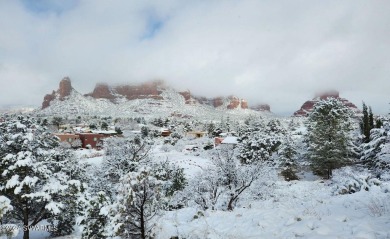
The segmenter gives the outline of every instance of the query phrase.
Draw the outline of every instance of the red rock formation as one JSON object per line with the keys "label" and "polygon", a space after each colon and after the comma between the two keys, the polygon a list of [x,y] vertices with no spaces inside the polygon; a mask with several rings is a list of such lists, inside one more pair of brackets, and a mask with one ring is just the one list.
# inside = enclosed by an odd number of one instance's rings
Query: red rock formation
{"label": "red rock formation", "polygon": [[44,109],[50,106],[50,102],[55,99],[55,91],[53,91],[52,94],[48,94],[44,96],[44,99],[42,105],[42,109]]}
{"label": "red rock formation", "polygon": [[241,108],[244,109],[248,109],[248,104],[246,100],[242,99],[241,102]]}
{"label": "red rock formation", "polygon": [[194,104],[196,103],[194,99],[192,99],[191,94],[189,90],[183,92],[179,92],[179,94],[180,94],[184,97],[185,103],[186,104]]}
{"label": "red rock formation", "polygon": [[155,81],[153,82],[145,83],[138,86],[136,86],[124,85],[115,87],[114,89],[116,93],[125,96],[128,100],[141,99],[146,99],[150,98],[159,100],[164,98],[161,95],[162,92],[161,89],[163,86],[163,82],[159,81]]}
{"label": "red rock formation", "polygon": [[223,98],[221,97],[217,97],[212,99],[212,104],[215,108],[223,105]]}
{"label": "red rock formation", "polygon": [[326,99],[330,97],[336,98],[337,99],[341,101],[344,105],[349,107],[350,108],[355,112],[359,112],[359,109],[354,104],[343,98],[340,98],[339,93],[338,91],[329,91],[331,92],[327,92],[319,94],[318,94],[311,100],[307,101],[302,105],[300,109],[295,112],[294,111],[294,116],[305,116],[312,111],[314,106],[318,101]]}
{"label": "red rock formation", "polygon": [[238,108],[239,104],[240,106],[240,101],[237,97],[233,96],[229,96],[228,98],[230,101],[229,106],[228,104],[227,109],[234,109]]}
{"label": "red rock formation", "polygon": [[250,109],[257,111],[266,111],[270,112],[270,106],[267,104],[257,104],[259,105],[251,106]]}
{"label": "red rock formation", "polygon": [[89,94],[85,95],[88,96],[90,96],[94,98],[103,98],[111,100],[113,100],[115,97],[112,92],[110,88],[107,84],[101,83],[100,83],[96,85],[93,92]]}
{"label": "red rock formation", "polygon": [[65,97],[69,96],[72,90],[71,81],[69,78],[70,77],[66,77],[60,81],[58,92],[60,101],[65,99]]}
{"label": "red rock formation", "polygon": [[65,100],[67,96],[69,96],[70,95],[73,88],[72,88],[70,79],[67,76],[60,81],[59,88],[57,91],[54,91],[50,94],[45,95],[44,98],[42,105],[42,109],[49,107],[51,102],[58,97],[59,100]]}

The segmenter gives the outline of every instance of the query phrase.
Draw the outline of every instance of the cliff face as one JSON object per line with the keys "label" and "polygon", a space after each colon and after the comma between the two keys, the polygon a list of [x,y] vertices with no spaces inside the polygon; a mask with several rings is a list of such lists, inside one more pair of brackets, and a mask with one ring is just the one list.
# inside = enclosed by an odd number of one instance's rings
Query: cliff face
{"label": "cliff face", "polygon": [[[96,99],[107,99],[114,103],[119,102],[116,100],[124,98],[128,100],[143,99],[149,99],[162,100],[163,98],[162,94],[167,87],[163,81],[154,81],[135,85],[127,85],[111,86],[105,83],[98,83],[92,92],[84,95],[84,96]],[[199,104],[208,105],[216,108],[224,106],[227,109],[248,109],[248,102],[235,96],[209,98],[193,96],[190,91],[178,92],[178,93],[183,96],[185,104]],[[59,89],[45,96],[42,105],[42,109],[49,107],[51,102],[56,99],[65,100],[71,93],[73,89],[69,78],[65,77],[59,84]],[[269,111],[269,105],[261,105],[250,108],[259,111]]]}
{"label": "cliff face", "polygon": [[243,99],[239,99],[238,97],[234,96],[230,96],[226,98],[224,97],[219,97],[211,98],[192,96],[190,92],[191,91],[185,91],[183,92],[179,92],[184,98],[186,104],[194,104],[198,103],[200,104],[212,106],[215,108],[222,106],[227,100],[228,104],[226,107],[228,109],[238,109],[236,108],[248,109],[248,105],[247,101]]}
{"label": "cliff face", "polygon": [[294,112],[294,116],[305,116],[312,111],[314,106],[318,101],[326,99],[330,97],[335,98],[339,100],[346,106],[350,108],[355,112],[359,112],[359,110],[355,105],[344,98],[341,98],[338,91],[329,91],[331,92],[327,92],[315,95],[315,97],[311,100],[307,101],[302,105],[300,109]]}
{"label": "cliff face", "polygon": [[56,91],[54,91],[50,94],[45,95],[44,98],[42,105],[42,109],[47,108],[53,100],[57,98],[62,101],[66,99],[71,93],[71,92],[73,89],[69,77],[66,77],[62,79],[59,84],[59,89]]}
{"label": "cliff face", "polygon": [[103,98],[111,100],[114,100],[115,98],[115,97],[112,92],[111,88],[106,84],[104,84],[100,83],[96,85],[92,93],[88,94],[86,94],[86,96],[90,96],[94,98]]}
{"label": "cliff face", "polygon": [[85,95],[92,97],[96,99],[101,99],[99,98],[108,99],[114,102],[117,97],[124,97],[129,100],[140,99],[164,99],[160,95],[162,92],[161,88],[163,87],[163,82],[159,81],[153,81],[155,82],[144,83],[140,85],[123,85],[111,87],[104,83],[100,83],[96,85],[93,92]]}

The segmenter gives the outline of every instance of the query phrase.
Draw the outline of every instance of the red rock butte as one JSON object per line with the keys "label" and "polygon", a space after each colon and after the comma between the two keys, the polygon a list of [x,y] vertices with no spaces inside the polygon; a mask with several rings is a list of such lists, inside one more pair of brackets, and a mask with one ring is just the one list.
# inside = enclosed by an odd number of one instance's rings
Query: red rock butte
{"label": "red rock butte", "polygon": [[57,98],[62,101],[66,99],[71,93],[73,89],[71,83],[71,79],[70,81],[69,77],[66,77],[62,79],[59,84],[59,89],[56,91],[54,91],[50,94],[45,95],[44,98],[42,105],[42,109],[47,108],[49,105],[50,107],[50,102]]}
{"label": "red rock butte", "polygon": [[296,116],[306,116],[312,111],[315,104],[321,100],[323,100],[331,97],[339,100],[345,105],[352,109],[355,112],[359,112],[359,110],[355,105],[344,98],[341,98],[339,92],[334,90],[333,91],[329,91],[321,93],[316,94],[314,98],[311,100],[307,101],[303,104],[299,110],[295,111],[293,115]]}

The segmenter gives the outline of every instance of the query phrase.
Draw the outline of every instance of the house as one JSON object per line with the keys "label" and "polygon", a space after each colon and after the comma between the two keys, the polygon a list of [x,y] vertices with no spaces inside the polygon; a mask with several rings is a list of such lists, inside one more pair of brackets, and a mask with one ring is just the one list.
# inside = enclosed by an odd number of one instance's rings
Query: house
{"label": "house", "polygon": [[238,144],[237,137],[233,136],[228,136],[222,140],[221,144],[237,145]]}
{"label": "house", "polygon": [[170,136],[170,135],[172,132],[168,129],[161,129],[161,136],[166,137]]}
{"label": "house", "polygon": [[192,132],[187,132],[186,135],[192,136],[196,138],[200,138],[205,136],[207,133],[208,132],[202,131],[190,131]]}
{"label": "house", "polygon": [[102,144],[102,140],[105,138],[110,137],[110,135],[93,133],[77,133],[78,137],[79,136],[82,143],[82,148],[99,148]]}
{"label": "house", "polygon": [[228,145],[232,145],[234,146],[238,144],[238,142],[237,137],[233,136],[225,136],[227,137],[222,138],[224,137],[215,137],[214,140],[214,147],[219,145],[222,144]]}
{"label": "house", "polygon": [[59,137],[60,142],[68,142],[70,144],[75,141],[80,139],[79,135],[66,133],[62,134],[60,133],[56,133],[58,134],[54,134],[58,139]]}

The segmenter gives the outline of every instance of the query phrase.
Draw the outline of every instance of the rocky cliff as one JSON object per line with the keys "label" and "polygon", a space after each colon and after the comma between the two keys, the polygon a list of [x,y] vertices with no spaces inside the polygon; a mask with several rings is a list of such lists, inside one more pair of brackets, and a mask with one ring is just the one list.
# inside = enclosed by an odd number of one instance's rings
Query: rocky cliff
{"label": "rocky cliff", "polygon": [[127,100],[142,99],[155,99],[159,100],[164,98],[160,96],[164,87],[164,83],[161,81],[154,81],[152,82],[145,83],[138,85],[121,85],[112,87],[104,83],[98,83],[92,93],[87,94],[84,96],[89,96],[98,99],[108,99],[113,102],[118,98],[126,98]]}
{"label": "rocky cliff", "polygon": [[[124,100],[146,99],[163,100],[163,92],[168,89],[168,88],[163,81],[154,81],[135,85],[125,85],[111,86],[105,83],[98,83],[92,92],[84,95],[84,97],[90,97],[96,99],[106,99],[114,103],[118,103]],[[190,91],[185,91],[183,92],[175,92],[183,96],[184,104],[191,105],[198,104],[211,106],[215,108],[236,109],[248,109],[248,102],[244,99],[234,96],[209,98],[205,97],[193,96]],[[70,95],[73,89],[69,78],[65,77],[59,84],[59,89],[45,96],[42,105],[42,109],[49,107],[51,102],[56,99],[63,101]],[[251,108],[258,111],[270,111],[270,107],[267,105],[259,105]]]}
{"label": "rocky cliff", "polygon": [[45,95],[44,98],[42,105],[42,109],[47,108],[49,105],[50,107],[50,102],[57,98],[62,101],[66,99],[71,93],[73,89],[71,83],[71,79],[70,81],[69,77],[66,77],[62,79],[59,84],[59,89],[56,91],[54,91],[50,94]]}
{"label": "rocky cliff", "polygon": [[341,98],[338,91],[328,91],[330,92],[319,93],[321,94],[316,94],[314,98],[311,100],[307,101],[303,104],[299,110],[295,111],[293,115],[296,116],[305,116],[312,111],[314,106],[318,101],[326,99],[330,97],[332,97],[340,100],[345,105],[352,109],[355,112],[359,112],[359,110],[355,105],[344,98]]}
{"label": "rocky cliff", "polygon": [[226,109],[237,109],[239,108],[244,109],[248,109],[248,104],[246,100],[242,99],[239,98],[235,96],[221,97],[209,98],[196,96],[192,96],[190,92],[191,91],[186,91],[182,92],[179,92],[184,98],[186,104],[194,104],[198,103],[200,104],[212,106],[215,108],[223,106],[227,101]]}

